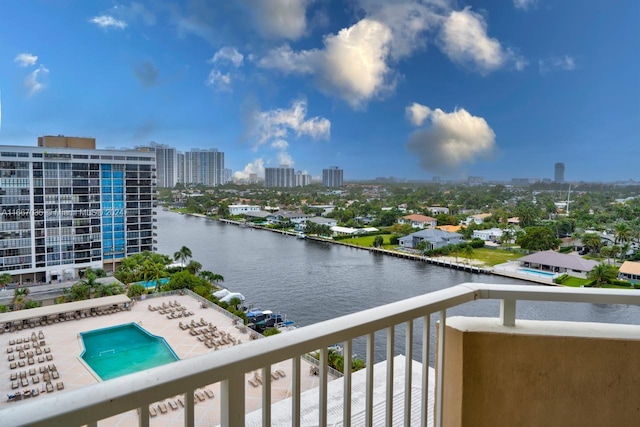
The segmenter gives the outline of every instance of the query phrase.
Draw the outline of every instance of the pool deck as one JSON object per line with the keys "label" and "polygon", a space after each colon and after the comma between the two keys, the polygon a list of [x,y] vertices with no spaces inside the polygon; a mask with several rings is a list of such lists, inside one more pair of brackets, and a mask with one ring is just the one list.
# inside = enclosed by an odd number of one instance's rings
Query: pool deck
{"label": "pool deck", "polygon": [[[27,389],[39,389],[40,395],[26,399],[47,399],[49,394],[55,395],[101,382],[80,358],[83,348],[79,333],[121,324],[136,322],[152,334],[164,337],[180,359],[187,359],[215,351],[178,326],[180,322],[190,323],[192,319],[197,322],[201,319],[216,326],[218,331],[224,331],[243,343],[250,341],[249,332],[244,333],[234,326],[231,318],[211,308],[201,308],[199,301],[187,295],[174,295],[143,300],[133,305],[130,311],[121,311],[110,314],[62,322],[0,335],[0,351],[5,359],[0,364],[0,383],[5,395]],[[205,388],[214,393],[215,397],[209,399],[201,388],[203,399],[195,405],[195,420],[197,425],[216,425],[220,422],[219,395],[219,384],[213,384]],[[150,418],[151,426],[183,426],[184,416],[182,407],[178,404],[177,410],[171,408],[170,401],[178,403],[177,396],[152,405],[158,414]],[[37,335],[40,330],[44,335],[45,347],[49,347],[50,352],[34,356],[34,364],[28,365],[28,356],[22,360],[15,348],[19,344],[9,345],[10,340],[27,339],[31,345],[25,352],[34,351],[30,338],[33,331]],[[282,370],[287,376],[272,381],[272,402],[278,402],[288,397],[291,386],[291,361],[285,361],[272,366],[272,371]],[[176,301],[195,315],[184,318],[170,319],[156,311],[149,311],[148,305],[157,306]],[[247,382],[245,389],[245,404],[247,413],[261,408],[262,386],[254,387]],[[125,426],[137,423],[137,411],[130,411],[100,422],[99,426]],[[51,381],[55,391],[46,393],[40,368],[55,364],[60,377]],[[318,376],[302,375],[301,387],[304,391],[318,386]],[[25,372],[29,385],[12,389],[11,373],[17,373],[20,382],[20,372]],[[21,401],[0,400],[0,410],[15,405],[20,405]],[[10,355],[14,356],[13,362],[25,361],[25,366],[10,369]],[[301,373],[309,372],[308,362],[302,360]],[[165,403],[167,411],[163,414],[158,405]],[[55,385],[63,381],[64,389],[58,390]],[[28,375],[31,368],[35,369],[37,375]],[[246,380],[253,379],[253,373],[247,373]],[[217,351],[224,351],[230,344],[220,347]],[[50,354],[53,359],[47,362],[45,355]],[[45,357],[44,362],[38,362],[39,355]],[[34,376],[40,381],[33,384]],[[7,353],[10,346],[14,352]]]}

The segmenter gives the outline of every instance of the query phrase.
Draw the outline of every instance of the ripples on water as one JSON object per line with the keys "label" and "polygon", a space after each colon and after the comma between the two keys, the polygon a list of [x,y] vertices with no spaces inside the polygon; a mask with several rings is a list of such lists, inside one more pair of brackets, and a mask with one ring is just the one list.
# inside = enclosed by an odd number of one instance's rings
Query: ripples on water
{"label": "ripples on water", "polygon": [[[358,311],[468,282],[531,285],[528,282],[496,276],[472,274],[419,262],[370,253],[366,251],[327,243],[311,241],[266,231],[240,227],[200,218],[158,210],[158,252],[172,256],[181,246],[190,247],[194,259],[200,262],[204,269],[221,275],[226,279],[222,284],[231,290],[242,293],[253,306],[284,313],[300,327]],[[640,308],[597,304],[535,303],[518,301],[517,312],[519,318],[532,319],[564,320],[640,324]],[[447,314],[471,316],[499,316],[499,305],[498,301],[477,301],[451,309]],[[376,360],[385,359],[384,333],[376,334]],[[403,327],[397,327],[396,354],[402,353],[404,333]],[[414,358],[419,359],[421,324],[417,322]],[[364,356],[364,340],[360,339],[353,346],[359,355]]]}

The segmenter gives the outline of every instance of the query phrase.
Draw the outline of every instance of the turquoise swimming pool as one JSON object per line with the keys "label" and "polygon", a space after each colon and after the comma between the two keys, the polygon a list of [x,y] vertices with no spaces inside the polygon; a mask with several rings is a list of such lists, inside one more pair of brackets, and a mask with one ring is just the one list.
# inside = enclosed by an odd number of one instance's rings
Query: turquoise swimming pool
{"label": "turquoise swimming pool", "polygon": [[180,360],[173,351],[164,338],[153,335],[135,323],[131,323],[80,333],[84,347],[81,357],[103,381]]}
{"label": "turquoise swimming pool", "polygon": [[526,274],[528,274],[535,275],[543,277],[550,278],[555,276],[555,273],[550,272],[546,272],[538,270],[531,269],[525,268],[521,268],[518,270]]}
{"label": "turquoise swimming pool", "polygon": [[[156,281],[154,280],[150,280],[152,281],[146,281],[136,282],[144,286],[145,288],[150,289],[155,289],[156,285]],[[170,279],[168,278],[160,278],[158,282],[161,285],[168,283]]]}

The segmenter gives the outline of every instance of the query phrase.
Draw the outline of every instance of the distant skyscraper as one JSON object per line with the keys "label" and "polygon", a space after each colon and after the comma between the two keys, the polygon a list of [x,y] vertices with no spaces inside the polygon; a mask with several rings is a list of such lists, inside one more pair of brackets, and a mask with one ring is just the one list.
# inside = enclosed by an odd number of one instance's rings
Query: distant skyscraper
{"label": "distant skyscraper", "polygon": [[557,183],[561,183],[565,181],[564,175],[565,171],[565,167],[564,163],[556,163],[555,166],[554,181]]}
{"label": "distant skyscraper", "polygon": [[302,187],[310,185],[312,179],[311,175],[301,172],[303,171],[298,171],[295,176],[295,186],[298,187]]}
{"label": "distant skyscraper", "polygon": [[323,169],[323,185],[326,187],[343,187],[343,170],[336,166],[328,169]]}
{"label": "distant skyscraper", "polygon": [[167,145],[151,142],[149,146],[137,147],[138,150],[151,151],[156,153],[157,185],[160,187],[173,188],[178,181],[178,158],[176,149]]}
{"label": "distant skyscraper", "polygon": [[265,168],[265,187],[277,187],[286,188],[295,186],[295,178],[294,169],[286,165],[281,165],[280,167],[274,168]]}
{"label": "distant skyscraper", "polygon": [[224,153],[220,152],[216,149],[201,150],[196,149],[184,153],[184,184],[203,184],[209,186],[217,186],[225,183],[224,176]]}

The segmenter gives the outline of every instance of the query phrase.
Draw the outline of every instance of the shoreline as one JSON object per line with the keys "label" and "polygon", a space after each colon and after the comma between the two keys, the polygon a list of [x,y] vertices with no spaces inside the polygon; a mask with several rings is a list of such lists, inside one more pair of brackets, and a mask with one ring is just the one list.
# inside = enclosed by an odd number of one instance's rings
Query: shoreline
{"label": "shoreline", "polygon": [[[379,254],[428,263],[437,266],[465,271],[476,274],[484,274],[501,276],[525,281],[540,285],[551,286],[563,286],[545,278],[531,277],[531,275],[521,274],[514,272],[498,270],[492,267],[487,267],[454,262],[440,257],[428,257],[421,255],[386,249],[370,247],[365,247],[348,243],[343,241],[323,238],[315,236],[306,236],[307,240],[340,245],[356,249],[364,250],[370,253]],[[216,218],[212,218],[202,214],[184,213],[184,215],[188,215],[206,219],[215,220],[227,224],[248,227],[256,229],[264,230],[280,234],[296,237],[298,233],[284,230],[273,229],[261,226],[251,225],[240,221],[227,219]]]}

